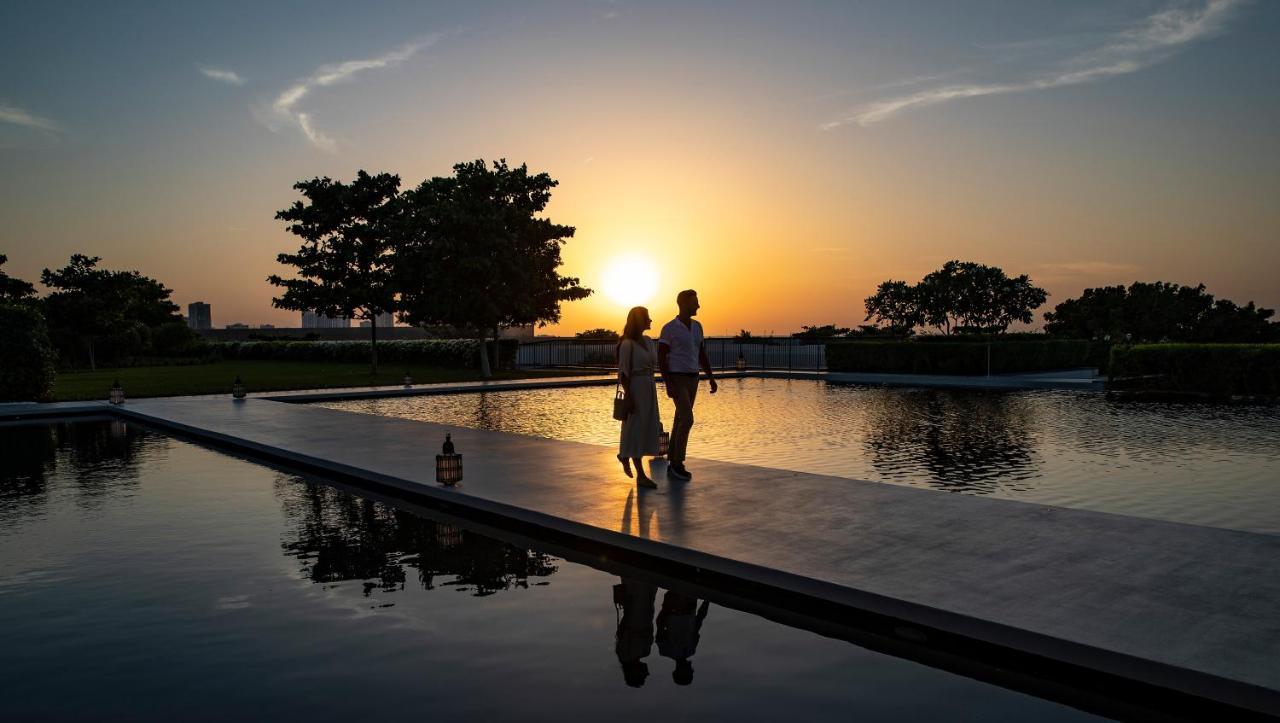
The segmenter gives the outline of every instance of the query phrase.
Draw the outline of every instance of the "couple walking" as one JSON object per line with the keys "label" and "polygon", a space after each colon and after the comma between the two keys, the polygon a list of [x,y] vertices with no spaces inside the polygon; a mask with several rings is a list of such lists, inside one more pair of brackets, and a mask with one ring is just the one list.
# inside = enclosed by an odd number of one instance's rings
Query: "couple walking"
{"label": "couple walking", "polygon": [[622,424],[618,457],[626,474],[632,477],[633,465],[638,487],[657,487],[644,470],[642,457],[658,455],[658,436],[661,430],[654,373],[655,365],[662,373],[667,395],[674,401],[675,413],[669,441],[667,475],[674,480],[687,481],[693,476],[684,466],[689,435],[694,422],[693,409],[699,382],[699,368],[707,374],[712,395],[718,390],[705,349],[702,325],[694,318],[700,306],[696,292],[690,289],[677,294],[679,314],[662,328],[656,347],[644,332],[653,326],[646,307],[634,307],[629,312],[618,348],[619,382],[629,402],[630,412]]}

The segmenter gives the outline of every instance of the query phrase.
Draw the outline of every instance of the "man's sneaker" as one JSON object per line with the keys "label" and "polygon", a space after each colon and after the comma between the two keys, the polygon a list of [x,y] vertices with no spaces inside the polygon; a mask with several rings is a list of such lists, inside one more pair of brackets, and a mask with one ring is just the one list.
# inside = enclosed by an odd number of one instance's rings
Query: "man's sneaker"
{"label": "man's sneaker", "polygon": [[689,481],[692,476],[688,471],[684,469],[683,465],[669,464],[667,470],[667,474],[668,476],[681,481]]}

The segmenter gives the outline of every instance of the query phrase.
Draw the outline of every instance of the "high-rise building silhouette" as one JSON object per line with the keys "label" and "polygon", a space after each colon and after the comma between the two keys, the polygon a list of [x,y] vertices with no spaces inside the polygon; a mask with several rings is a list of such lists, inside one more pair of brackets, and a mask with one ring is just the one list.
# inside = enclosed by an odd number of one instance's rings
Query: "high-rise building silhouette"
{"label": "high-rise building silhouette", "polygon": [[302,328],[346,328],[350,327],[350,319],[343,317],[331,317],[318,314],[312,311],[303,311],[301,315]]}
{"label": "high-rise building silhouette", "polygon": [[188,304],[187,324],[191,329],[200,330],[212,329],[211,312],[211,305],[201,301]]}

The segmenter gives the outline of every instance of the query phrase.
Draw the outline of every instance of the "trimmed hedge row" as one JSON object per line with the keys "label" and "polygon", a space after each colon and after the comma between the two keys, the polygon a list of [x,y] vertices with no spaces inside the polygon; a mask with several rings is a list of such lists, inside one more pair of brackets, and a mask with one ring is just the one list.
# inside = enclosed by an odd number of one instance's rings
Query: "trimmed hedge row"
{"label": "trimmed hedge row", "polygon": [[26,304],[2,303],[0,307],[0,401],[51,401],[55,374],[54,366],[55,354],[51,347],[44,317],[35,307]]}
{"label": "trimmed hedge row", "polygon": [[1109,375],[1113,384],[1124,389],[1177,392],[1223,396],[1280,396],[1280,344],[1144,344],[1115,347],[1112,351]]}
{"label": "trimmed hedge row", "polygon": [[[970,342],[862,341],[826,344],[826,359],[829,372],[899,373],[959,375],[982,375],[987,373],[987,345]],[[1051,370],[1086,366],[1090,356],[1090,342],[1083,340],[1044,339],[1035,341],[992,341],[990,349],[990,370],[992,374]]]}
{"label": "trimmed hedge row", "polygon": [[[222,359],[308,361],[325,362],[368,362],[370,358],[370,344],[366,341],[240,341],[236,342],[207,342],[198,350],[201,355]],[[410,363],[442,367],[471,368],[479,366],[479,341],[474,339],[434,339],[430,340],[395,340],[379,342],[377,346],[379,364]],[[499,343],[499,369],[514,367],[519,341],[514,339],[502,339]],[[492,341],[487,341],[487,347],[492,355]]]}

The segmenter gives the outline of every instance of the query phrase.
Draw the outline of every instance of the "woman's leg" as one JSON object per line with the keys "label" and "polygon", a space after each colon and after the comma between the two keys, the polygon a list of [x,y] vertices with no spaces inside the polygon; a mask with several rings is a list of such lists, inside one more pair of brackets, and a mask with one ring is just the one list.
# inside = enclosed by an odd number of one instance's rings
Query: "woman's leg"
{"label": "woman's leg", "polygon": [[[628,477],[632,477],[631,463],[629,459],[620,454],[617,457],[621,464],[624,472]],[[643,475],[642,470],[641,473]]]}
{"label": "woman's leg", "polygon": [[656,487],[657,485],[645,474],[643,464],[643,459],[638,457],[633,459],[634,464],[637,476],[637,485],[643,487]]}

